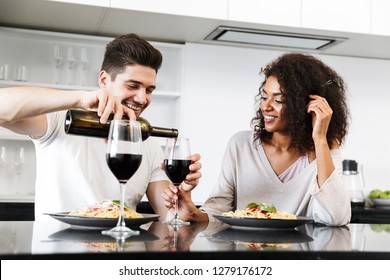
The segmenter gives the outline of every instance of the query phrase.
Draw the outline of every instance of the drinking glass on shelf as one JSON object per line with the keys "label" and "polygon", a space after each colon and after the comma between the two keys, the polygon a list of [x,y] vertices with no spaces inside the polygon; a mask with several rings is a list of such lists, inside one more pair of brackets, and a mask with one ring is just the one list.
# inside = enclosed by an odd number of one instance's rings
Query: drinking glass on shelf
{"label": "drinking glass on shelf", "polygon": [[74,50],[73,47],[68,47],[67,54],[67,60],[69,73],[68,78],[68,83],[69,85],[73,84],[73,70],[76,66],[77,62],[74,54]]}
{"label": "drinking glass on shelf", "polygon": [[17,175],[20,175],[22,170],[22,168],[26,161],[25,154],[25,152],[24,147],[18,147],[15,152],[13,164]]}
{"label": "drinking glass on shelf", "polygon": [[[189,167],[191,163],[190,156],[190,149],[189,138],[179,137],[177,138],[168,138],[166,144],[165,150],[164,165],[164,170],[168,177],[171,181],[174,186],[179,187],[189,173],[190,172]],[[173,219],[165,222],[175,228],[190,223],[182,221],[178,215],[178,201],[174,201],[175,206],[175,210]]]}
{"label": "drinking glass on shelf", "polygon": [[139,231],[132,230],[125,225],[124,211],[124,207],[126,184],[138,169],[141,163],[142,157],[142,139],[140,123],[135,121],[125,120],[112,120],[110,126],[106,158],[107,164],[114,175],[118,180],[120,184],[121,195],[120,202],[120,213],[116,227],[109,230],[102,231],[103,234],[112,236],[118,240],[123,240],[132,235],[138,235]]}
{"label": "drinking glass on shelf", "polygon": [[63,63],[63,58],[61,53],[61,49],[60,45],[56,44],[55,46],[54,44],[54,60],[55,64],[54,75],[54,83],[58,84],[59,82],[59,69]]}
{"label": "drinking glass on shelf", "polygon": [[0,165],[1,169],[5,171],[9,168],[11,159],[10,158],[10,153],[9,149],[5,146],[3,146],[1,147],[0,160]]}
{"label": "drinking glass on shelf", "polygon": [[9,68],[8,64],[4,64],[6,65],[0,65],[0,80],[8,80],[10,77],[10,66]]}
{"label": "drinking glass on shelf", "polygon": [[26,82],[27,80],[27,67],[24,65],[20,65],[17,67],[15,80],[17,81]]}
{"label": "drinking glass on shelf", "polygon": [[84,87],[86,84],[86,70],[89,63],[88,59],[87,50],[84,46],[83,48],[81,48],[80,62],[82,71],[82,81],[81,83]]}

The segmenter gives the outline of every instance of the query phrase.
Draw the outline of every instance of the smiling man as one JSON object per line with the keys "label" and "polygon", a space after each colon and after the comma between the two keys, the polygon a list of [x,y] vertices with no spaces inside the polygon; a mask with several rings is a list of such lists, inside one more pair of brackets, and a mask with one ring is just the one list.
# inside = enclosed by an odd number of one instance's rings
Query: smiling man
{"label": "smiling man", "polygon": [[[74,108],[97,111],[102,123],[106,123],[110,114],[114,112],[114,119],[121,119],[125,113],[133,121],[151,104],[152,93],[156,87],[156,76],[162,62],[162,54],[146,41],[135,34],[127,34],[119,37],[107,44],[103,62],[98,78],[99,89],[95,91],[70,91],[31,87],[0,88],[0,97],[3,101],[0,110],[0,125],[20,134],[29,135],[35,144],[37,161],[37,170],[35,204],[35,220],[43,219],[45,213],[68,211],[87,206],[105,199],[119,199],[120,191],[117,180],[108,168],[105,158],[106,145],[105,140],[101,139],[67,135],[64,131],[64,125],[66,110]],[[166,210],[160,196],[164,189],[168,187],[169,181],[159,166],[163,160],[163,153],[158,143],[150,138],[143,142],[143,158],[140,168],[129,181],[126,196],[126,202],[133,210],[142,197],[146,194],[155,212],[165,218]],[[200,155],[192,155],[191,173],[187,177],[185,183],[196,186],[200,175]]]}

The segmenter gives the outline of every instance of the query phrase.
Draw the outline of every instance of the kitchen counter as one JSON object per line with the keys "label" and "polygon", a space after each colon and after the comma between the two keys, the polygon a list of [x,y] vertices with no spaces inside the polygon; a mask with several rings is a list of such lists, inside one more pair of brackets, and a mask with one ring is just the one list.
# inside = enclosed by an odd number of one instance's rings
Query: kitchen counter
{"label": "kitchen counter", "polygon": [[207,224],[197,223],[180,227],[176,233],[171,226],[155,221],[140,226],[140,235],[129,237],[123,244],[110,237],[102,235],[100,231],[72,229],[68,224],[53,220],[46,221],[28,221],[0,222],[0,259],[141,259],[312,259],[390,259],[390,224],[352,224],[342,227],[328,227],[312,224],[301,226],[293,230],[252,230],[234,229],[221,222]]}
{"label": "kitchen counter", "polygon": [[[34,221],[34,202],[30,201],[4,200],[0,200],[0,221]],[[390,207],[353,207],[352,212],[351,223],[365,223],[390,224]],[[140,213],[154,213],[149,203],[144,200],[137,205],[136,211]]]}
{"label": "kitchen counter", "polygon": [[34,202],[26,201],[22,201],[2,200],[4,201],[0,201],[0,221],[33,221],[34,219]]}
{"label": "kitchen counter", "polygon": [[352,213],[351,222],[354,223],[365,223],[390,224],[390,207],[356,207],[352,208]]}

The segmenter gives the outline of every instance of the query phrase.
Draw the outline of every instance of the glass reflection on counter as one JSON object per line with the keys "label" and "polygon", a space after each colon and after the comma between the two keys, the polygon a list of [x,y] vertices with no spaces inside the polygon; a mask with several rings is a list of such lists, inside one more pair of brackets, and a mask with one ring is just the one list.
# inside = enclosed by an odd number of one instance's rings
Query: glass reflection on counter
{"label": "glass reflection on counter", "polygon": [[116,239],[105,235],[101,236],[101,231],[81,230],[68,228],[63,230],[58,231],[52,234],[48,237],[50,240],[54,240],[62,242],[71,242],[76,243],[91,252],[98,252],[100,253],[105,252],[109,253],[116,252],[124,252],[131,251],[135,248],[143,250],[144,246],[137,246],[139,242],[143,243],[147,241],[154,240],[158,239],[158,237],[148,231],[139,229],[140,233],[139,235],[132,236],[124,240]]}
{"label": "glass reflection on counter", "polygon": [[168,224],[154,222],[148,229],[148,231],[156,235],[159,239],[155,241],[150,242],[146,242],[146,250],[160,252],[164,251],[177,252],[185,252],[192,251],[192,246],[195,240],[203,230],[207,227],[207,223],[192,223],[188,225],[183,225],[179,227],[174,227]]}

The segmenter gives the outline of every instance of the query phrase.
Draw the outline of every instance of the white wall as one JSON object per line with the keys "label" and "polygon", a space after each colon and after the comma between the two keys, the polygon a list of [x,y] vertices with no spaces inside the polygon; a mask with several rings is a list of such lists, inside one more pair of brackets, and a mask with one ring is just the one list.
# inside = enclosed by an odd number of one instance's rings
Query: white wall
{"label": "white wall", "polygon": [[389,129],[390,111],[390,89],[388,85],[390,74],[390,61],[384,60],[324,56],[323,61],[327,63],[339,72],[347,82],[351,115],[351,125],[348,137],[343,149],[344,158],[355,159],[363,165],[363,171],[366,183],[366,193],[375,188],[386,189],[390,189],[390,133]]}
{"label": "white wall", "polygon": [[[283,52],[276,51],[196,44],[187,44],[184,54],[183,105],[183,133],[191,139],[192,151],[202,154],[203,176],[197,190],[193,192],[194,201],[202,203],[217,180],[222,157],[228,140],[236,131],[250,129],[249,125],[254,113],[254,97],[257,93],[259,85],[263,78],[258,75],[260,69]],[[390,103],[390,90],[387,84],[390,72],[390,61],[332,56],[318,56],[326,63],[332,67],[343,76],[348,86],[348,91],[352,122],[349,135],[343,149],[343,158],[354,159],[363,164],[366,184],[366,193],[373,188],[390,189],[390,165],[388,156],[390,155],[390,134],[387,130],[387,121],[390,117],[390,111],[388,107]]]}

